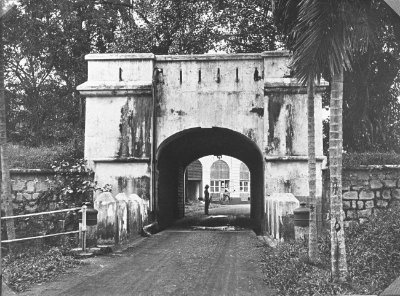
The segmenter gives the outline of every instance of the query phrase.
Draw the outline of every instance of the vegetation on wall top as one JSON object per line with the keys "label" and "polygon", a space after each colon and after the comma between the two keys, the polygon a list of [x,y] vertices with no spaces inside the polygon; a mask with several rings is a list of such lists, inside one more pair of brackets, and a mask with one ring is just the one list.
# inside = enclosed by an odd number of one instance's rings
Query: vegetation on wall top
{"label": "vegetation on wall top", "polygon": [[343,153],[343,168],[355,168],[361,165],[400,165],[400,154],[393,152],[379,153],[381,152],[366,152],[362,153]]}

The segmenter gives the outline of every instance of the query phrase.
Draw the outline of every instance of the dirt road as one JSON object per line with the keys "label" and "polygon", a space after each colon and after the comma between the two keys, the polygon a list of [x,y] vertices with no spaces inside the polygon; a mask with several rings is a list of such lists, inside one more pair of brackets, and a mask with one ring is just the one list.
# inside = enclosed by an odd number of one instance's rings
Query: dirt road
{"label": "dirt road", "polygon": [[[62,278],[57,282],[37,286],[22,295],[67,295],[71,296],[94,295],[226,295],[275,295],[263,282],[259,261],[262,243],[258,240],[252,231],[248,229],[243,229],[232,231],[223,231],[214,229],[234,229],[230,227],[222,227],[234,225],[238,220],[242,226],[244,219],[248,213],[246,206],[230,206],[210,210],[211,215],[207,217],[199,213],[195,215],[177,223],[175,227],[139,241],[122,252],[108,256],[91,259],[91,264],[79,268]],[[193,230],[194,227],[207,230]]]}

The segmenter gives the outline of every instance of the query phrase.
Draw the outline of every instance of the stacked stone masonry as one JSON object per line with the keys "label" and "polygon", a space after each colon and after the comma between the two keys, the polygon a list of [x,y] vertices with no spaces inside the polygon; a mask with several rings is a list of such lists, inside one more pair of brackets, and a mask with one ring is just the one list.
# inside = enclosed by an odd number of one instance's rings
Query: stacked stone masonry
{"label": "stacked stone masonry", "polygon": [[[380,210],[384,209],[396,204],[400,204],[400,166],[363,166],[358,168],[344,169],[342,177],[343,187],[343,208],[345,215],[346,225],[349,225],[352,221],[363,222],[370,218],[373,214]],[[324,173],[324,192],[326,197],[329,197],[329,173],[326,169]],[[324,211],[329,212],[329,198],[324,198]]]}
{"label": "stacked stone masonry", "polygon": [[37,211],[37,200],[41,194],[47,191],[54,186],[54,172],[51,170],[30,170],[12,169],[10,171],[11,187],[11,191],[13,202],[13,210],[15,215],[32,213]]}

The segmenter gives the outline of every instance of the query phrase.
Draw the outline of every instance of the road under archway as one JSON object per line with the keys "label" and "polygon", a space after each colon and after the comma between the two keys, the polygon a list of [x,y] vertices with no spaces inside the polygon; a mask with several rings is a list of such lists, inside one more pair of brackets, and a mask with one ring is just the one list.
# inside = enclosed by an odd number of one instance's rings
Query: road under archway
{"label": "road under archway", "polygon": [[185,167],[193,161],[201,157],[208,155],[226,155],[234,157],[240,160],[246,164],[250,170],[252,183],[251,190],[251,203],[250,216],[255,233],[263,233],[264,207],[264,166],[262,154],[256,143],[244,135],[228,129],[214,127],[212,128],[195,128],[182,131],[166,139],[159,147],[157,154],[157,168],[158,172],[157,185],[157,192],[155,202],[157,220],[161,229],[165,228],[172,224],[175,220],[184,216],[184,191],[183,187]]}

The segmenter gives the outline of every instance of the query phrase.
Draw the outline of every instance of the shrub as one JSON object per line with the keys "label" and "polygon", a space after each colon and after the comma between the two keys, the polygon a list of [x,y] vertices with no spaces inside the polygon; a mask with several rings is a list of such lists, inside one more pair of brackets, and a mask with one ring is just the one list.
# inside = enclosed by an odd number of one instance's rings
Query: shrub
{"label": "shrub", "polygon": [[307,245],[306,241],[295,242],[290,240],[289,242],[282,243],[275,249],[268,247],[263,258],[264,272],[267,284],[278,290],[279,295],[297,296],[312,295],[335,295],[349,292],[346,284],[331,283],[330,278],[330,274],[329,270],[323,267],[310,264],[307,259]]}
{"label": "shrub", "polygon": [[380,212],[373,217],[370,222],[359,225],[355,225],[346,231],[347,256],[350,274],[353,281],[355,292],[362,293],[377,294],[385,289],[394,279],[400,275],[400,207],[396,206]]}
{"label": "shrub", "polygon": [[72,141],[71,143],[49,146],[33,147],[11,144],[9,145],[8,154],[7,153],[10,168],[35,169],[50,169],[53,163],[62,161],[73,162],[78,159],[83,157],[83,148],[79,146],[80,147],[76,147]]}
{"label": "shrub", "polygon": [[67,161],[56,162],[51,166],[55,173],[55,185],[51,189],[47,191],[38,198],[37,203],[40,211],[47,211],[53,209],[49,209],[49,205],[55,204],[57,208],[61,208],[79,207],[85,202],[93,202],[93,193],[96,188],[96,184],[93,180],[93,173],[86,165],[85,160],[79,159],[78,161],[71,163]]}
{"label": "shrub", "polygon": [[363,224],[352,226],[345,231],[347,257],[350,279],[348,283],[335,283],[330,280],[330,237],[328,232],[322,235],[319,241],[319,248],[321,255],[321,263],[317,266],[310,264],[307,260],[307,245],[305,241],[297,242],[291,241],[282,243],[275,249],[266,246],[263,262],[263,267],[267,283],[278,290],[280,295],[335,295],[348,293],[359,294],[380,294],[394,279],[400,275],[400,206],[393,206],[392,208],[378,212],[370,221]]}

